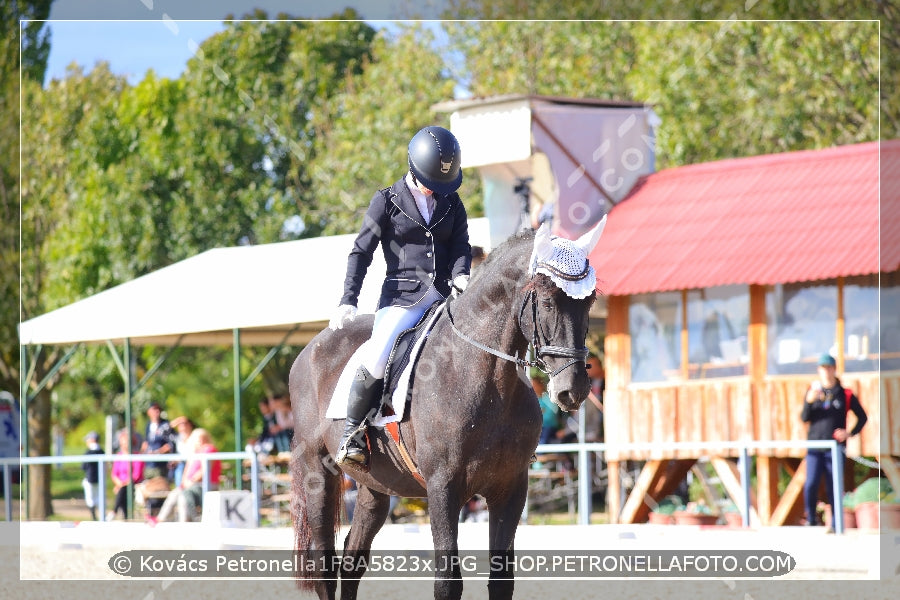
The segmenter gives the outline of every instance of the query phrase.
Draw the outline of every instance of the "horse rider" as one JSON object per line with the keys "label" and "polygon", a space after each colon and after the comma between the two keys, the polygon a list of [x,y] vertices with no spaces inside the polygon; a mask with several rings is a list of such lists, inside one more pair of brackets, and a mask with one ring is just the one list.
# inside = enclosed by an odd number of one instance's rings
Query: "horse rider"
{"label": "horse rider", "polygon": [[336,460],[339,465],[354,463],[365,466],[370,458],[363,434],[367,417],[379,408],[387,362],[392,346],[400,332],[415,325],[433,303],[462,292],[468,283],[471,260],[466,209],[457,192],[462,180],[460,146],[454,135],[443,127],[429,126],[417,132],[408,144],[408,172],[391,186],[375,193],[366,212],[362,226],[349,255],[343,295],[338,309],[328,325],[334,331],[355,318],[360,290],[377,246],[381,244],[386,266],[386,273],[371,335],[360,349],[361,363],[357,370],[350,390],[345,427]]}

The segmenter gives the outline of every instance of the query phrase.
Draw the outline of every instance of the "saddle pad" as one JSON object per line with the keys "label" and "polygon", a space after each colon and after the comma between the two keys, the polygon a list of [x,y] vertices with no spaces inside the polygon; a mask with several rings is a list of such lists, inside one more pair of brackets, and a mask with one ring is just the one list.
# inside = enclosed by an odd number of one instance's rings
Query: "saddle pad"
{"label": "saddle pad", "polygon": [[443,308],[444,302],[434,302],[426,311],[414,327],[405,330],[400,333],[394,343],[386,365],[383,396],[382,402],[391,403],[392,395],[399,385],[402,375],[408,364],[416,362],[412,358],[414,349],[418,340],[427,335],[432,316]]}
{"label": "saddle pad", "polygon": [[[401,421],[405,413],[406,401],[407,396],[410,392],[410,382],[416,359],[427,336],[443,309],[445,303],[440,302],[427,311],[420,323],[424,323],[424,327],[419,327],[423,333],[414,342],[408,352],[408,361],[397,377],[393,392],[389,396],[385,395],[383,402],[391,407],[395,414],[384,415],[380,414],[371,421],[371,425],[382,427],[389,423]],[[325,416],[332,419],[346,419],[347,404],[350,390],[356,371],[361,363],[361,349],[357,349],[351,357],[341,373]],[[395,343],[395,353],[397,348]]]}

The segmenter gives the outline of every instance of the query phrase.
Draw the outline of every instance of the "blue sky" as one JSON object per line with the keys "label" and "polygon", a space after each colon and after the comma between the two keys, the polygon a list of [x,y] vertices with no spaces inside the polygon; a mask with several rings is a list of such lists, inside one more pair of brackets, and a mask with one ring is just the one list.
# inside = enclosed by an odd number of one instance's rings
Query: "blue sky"
{"label": "blue sky", "polygon": [[177,78],[182,72],[193,53],[190,49],[224,27],[220,21],[165,22],[159,21],[112,22],[75,22],[55,21],[48,25],[51,31],[51,48],[47,68],[47,81],[64,78],[67,68],[73,61],[89,72],[99,61],[107,61],[114,73],[127,76],[130,83],[135,84],[143,78],[148,69],[153,69],[160,77]]}
{"label": "blue sky", "polygon": [[[341,4],[316,0],[218,0],[214,3],[193,3],[182,0],[57,0],[52,6],[48,26],[51,31],[51,50],[48,59],[47,80],[64,78],[67,68],[73,61],[89,72],[99,61],[107,61],[113,73],[127,76],[130,83],[137,83],[151,67],[159,76],[173,78],[180,75],[197,44],[223,28],[222,20],[228,13],[239,17],[259,6],[272,17],[281,12],[303,18],[327,18],[347,6],[356,8],[363,17],[370,20],[397,18],[401,8],[410,4],[407,0],[349,0]],[[444,2],[440,0],[415,3],[416,10],[425,18],[436,18]]]}

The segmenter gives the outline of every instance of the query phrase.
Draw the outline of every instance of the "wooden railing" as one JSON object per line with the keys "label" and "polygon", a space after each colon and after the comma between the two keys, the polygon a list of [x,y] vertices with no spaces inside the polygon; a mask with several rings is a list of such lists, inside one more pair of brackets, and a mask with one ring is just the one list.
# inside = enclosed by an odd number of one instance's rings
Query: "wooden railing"
{"label": "wooden railing", "polygon": [[[770,441],[807,439],[807,428],[800,418],[804,393],[811,380],[809,376],[774,376],[765,378],[761,384],[754,385],[750,377],[698,380],[655,385],[639,384],[606,390],[604,424],[609,460],[637,460],[679,458],[691,458],[685,450],[642,450],[620,451],[615,449],[617,444],[652,442],[708,442],[749,440]],[[847,451],[850,456],[876,456],[882,453],[900,457],[900,370],[887,373],[857,373],[845,375],[841,380],[857,394],[869,420],[861,434],[848,442]],[[800,457],[806,454],[802,448],[780,449],[760,449],[758,454],[782,457]],[[852,414],[848,419],[851,428],[855,418]]]}

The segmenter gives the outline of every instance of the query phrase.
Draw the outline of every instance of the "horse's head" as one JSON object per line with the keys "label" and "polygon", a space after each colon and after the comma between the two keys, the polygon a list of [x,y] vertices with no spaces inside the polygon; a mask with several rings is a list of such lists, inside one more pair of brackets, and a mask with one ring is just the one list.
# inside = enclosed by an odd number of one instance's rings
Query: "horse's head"
{"label": "horse's head", "polygon": [[531,280],[526,287],[527,293],[520,311],[520,326],[534,346],[540,366],[550,377],[548,389],[551,399],[565,411],[577,410],[590,393],[590,383],[586,368],[587,350],[584,344],[588,329],[589,309],[595,298],[596,275],[587,258],[597,243],[607,220],[605,216],[593,229],[574,241],[551,235],[545,224],[536,233],[529,269]]}

